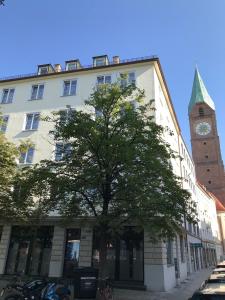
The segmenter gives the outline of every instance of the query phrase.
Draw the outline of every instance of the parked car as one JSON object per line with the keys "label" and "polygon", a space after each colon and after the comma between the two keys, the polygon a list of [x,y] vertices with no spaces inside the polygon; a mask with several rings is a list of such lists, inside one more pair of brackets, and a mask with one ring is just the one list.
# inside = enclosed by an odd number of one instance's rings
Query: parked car
{"label": "parked car", "polygon": [[225,274],[225,268],[217,268],[213,270],[212,273],[213,274]]}
{"label": "parked car", "polygon": [[[204,283],[200,289],[194,293],[192,297],[187,300],[220,300],[225,299],[225,283],[221,283],[222,282],[217,283],[215,282],[207,283]],[[223,281],[225,282],[225,280]]]}
{"label": "parked car", "polygon": [[225,261],[222,261],[224,262],[219,262],[221,263],[217,264],[216,268],[225,268]]}

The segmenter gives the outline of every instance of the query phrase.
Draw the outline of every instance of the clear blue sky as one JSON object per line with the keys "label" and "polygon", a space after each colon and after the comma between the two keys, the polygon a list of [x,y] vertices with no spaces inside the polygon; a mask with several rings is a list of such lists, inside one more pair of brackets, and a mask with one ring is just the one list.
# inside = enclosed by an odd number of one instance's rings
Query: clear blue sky
{"label": "clear blue sky", "polygon": [[187,109],[192,86],[195,64],[197,63],[199,70],[208,90],[216,105],[218,126],[221,141],[223,157],[225,161],[225,132],[224,128],[225,116],[225,0],[219,0],[69,0],[5,0],[7,6],[0,8],[0,77],[15,74],[36,72],[36,64],[53,63],[61,63],[72,58],[79,58],[83,64],[90,64],[92,56],[106,54],[110,56],[118,55],[122,58],[130,58],[155,54],[159,56],[183,133],[186,141],[190,146],[189,124],[187,114]]}

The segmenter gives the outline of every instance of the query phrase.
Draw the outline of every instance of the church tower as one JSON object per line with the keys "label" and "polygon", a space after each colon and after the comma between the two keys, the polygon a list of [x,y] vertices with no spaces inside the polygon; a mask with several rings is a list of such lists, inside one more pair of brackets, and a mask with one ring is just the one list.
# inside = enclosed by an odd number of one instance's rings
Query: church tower
{"label": "church tower", "polygon": [[192,151],[193,159],[195,163],[196,175],[198,181],[202,184],[219,199],[225,206],[225,172],[221,154],[219,136],[218,137],[215,107],[214,103],[208,93],[197,68],[196,67],[191,97],[189,105],[189,117],[191,137]]}

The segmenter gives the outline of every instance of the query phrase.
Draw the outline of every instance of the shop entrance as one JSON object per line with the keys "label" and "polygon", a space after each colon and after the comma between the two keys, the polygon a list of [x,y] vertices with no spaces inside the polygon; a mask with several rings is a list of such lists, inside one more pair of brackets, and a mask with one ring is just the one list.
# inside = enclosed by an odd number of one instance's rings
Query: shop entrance
{"label": "shop entrance", "polygon": [[[143,242],[143,231],[137,230],[137,228],[129,226],[124,228],[123,233],[118,238],[110,239],[107,246],[107,268],[109,272],[110,277],[117,281],[132,281],[143,282],[144,278],[143,273],[143,253],[144,249]],[[95,231],[94,235],[93,248],[93,266],[98,268],[99,262],[99,239],[97,234]]]}

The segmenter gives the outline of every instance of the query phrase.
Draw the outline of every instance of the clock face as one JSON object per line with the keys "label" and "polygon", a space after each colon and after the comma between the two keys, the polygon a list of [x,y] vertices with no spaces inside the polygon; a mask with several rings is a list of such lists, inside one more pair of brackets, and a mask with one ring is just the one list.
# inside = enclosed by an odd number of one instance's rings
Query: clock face
{"label": "clock face", "polygon": [[196,133],[200,135],[206,135],[210,133],[211,131],[211,125],[209,123],[205,122],[200,122],[202,123],[198,123],[196,126]]}

